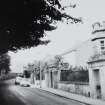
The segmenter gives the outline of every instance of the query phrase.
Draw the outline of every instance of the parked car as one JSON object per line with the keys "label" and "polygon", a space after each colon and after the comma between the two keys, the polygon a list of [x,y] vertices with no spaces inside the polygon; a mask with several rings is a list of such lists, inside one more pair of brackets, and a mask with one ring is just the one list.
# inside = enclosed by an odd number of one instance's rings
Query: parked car
{"label": "parked car", "polygon": [[15,85],[20,84],[21,81],[23,77],[22,75],[18,75],[15,79]]}
{"label": "parked car", "polygon": [[28,78],[22,78],[21,83],[20,81],[20,86],[23,86],[30,87],[30,82]]}

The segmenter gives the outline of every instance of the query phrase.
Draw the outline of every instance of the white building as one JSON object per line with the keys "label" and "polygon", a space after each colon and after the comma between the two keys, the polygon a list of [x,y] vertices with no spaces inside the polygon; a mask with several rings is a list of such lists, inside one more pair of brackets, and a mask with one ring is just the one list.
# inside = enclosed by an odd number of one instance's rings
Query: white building
{"label": "white building", "polygon": [[[91,38],[78,45],[60,55],[64,57],[64,59],[68,61],[71,65],[73,64],[75,66],[88,66],[87,63],[88,59],[96,53],[99,53],[101,51],[103,52],[105,49],[104,50],[102,46],[101,48],[103,41],[101,43],[101,39],[102,41],[105,37],[105,22],[101,23],[104,25],[101,25],[101,24],[97,22],[98,23],[96,23],[92,25],[93,29],[93,32],[91,34]],[[100,38],[97,40],[96,39],[99,37],[102,37],[100,40]],[[95,40],[97,41],[93,41]]]}
{"label": "white building", "polygon": [[[89,68],[89,79],[90,93],[91,97],[98,98],[100,98],[105,99],[105,21],[101,23],[98,22],[92,25],[93,29],[92,33],[91,34],[91,38],[88,40],[82,43],[77,47],[74,48],[69,51],[65,52],[66,53],[61,54],[64,58],[69,60],[70,59],[72,60],[73,57],[69,57],[72,55],[74,55],[74,59],[73,58],[74,63],[74,66],[81,66],[85,67],[85,66]],[[72,64],[71,62],[70,64]]]}

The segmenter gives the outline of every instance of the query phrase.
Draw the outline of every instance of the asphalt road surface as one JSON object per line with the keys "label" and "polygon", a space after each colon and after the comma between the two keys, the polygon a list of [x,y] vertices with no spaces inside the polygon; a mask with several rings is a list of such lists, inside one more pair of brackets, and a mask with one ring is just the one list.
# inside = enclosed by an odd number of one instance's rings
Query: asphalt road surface
{"label": "asphalt road surface", "polygon": [[72,100],[64,98],[65,97],[61,97],[45,91],[39,89],[28,87],[23,87],[16,85],[14,85],[14,80],[9,81],[1,82],[0,83],[0,105],[86,105],[77,101]]}

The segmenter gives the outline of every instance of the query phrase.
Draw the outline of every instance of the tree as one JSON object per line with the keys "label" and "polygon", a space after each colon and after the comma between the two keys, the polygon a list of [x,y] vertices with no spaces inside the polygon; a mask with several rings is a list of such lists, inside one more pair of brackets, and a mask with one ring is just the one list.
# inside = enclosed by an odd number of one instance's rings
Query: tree
{"label": "tree", "polygon": [[30,72],[27,70],[25,70],[24,69],[23,74],[25,78],[29,78],[30,76]]}
{"label": "tree", "polygon": [[49,40],[44,41],[40,40],[45,36],[45,31],[50,31],[56,29],[52,24],[55,21],[61,21],[63,17],[64,18],[72,20],[72,22],[76,23],[81,21],[81,19],[78,19],[61,12],[65,9],[61,6],[59,0],[24,0],[24,4],[22,6],[20,0],[3,0],[1,1],[0,2],[0,53],[4,53],[10,50],[12,51],[16,51],[18,49],[25,48],[29,48],[33,46],[36,46],[40,44],[45,44],[49,43]]}
{"label": "tree", "polygon": [[10,63],[10,57],[7,53],[5,54],[0,55],[0,75],[2,71],[6,74],[10,71],[10,67],[9,69]]}
{"label": "tree", "polygon": [[57,70],[68,70],[69,68],[69,63],[64,61],[63,57],[58,55],[55,56],[47,61],[46,63],[45,61],[45,67],[48,71],[49,68],[55,68]]}
{"label": "tree", "polygon": [[57,56],[54,57],[54,65],[58,71],[60,69],[63,63],[63,58],[62,57],[57,55]]}

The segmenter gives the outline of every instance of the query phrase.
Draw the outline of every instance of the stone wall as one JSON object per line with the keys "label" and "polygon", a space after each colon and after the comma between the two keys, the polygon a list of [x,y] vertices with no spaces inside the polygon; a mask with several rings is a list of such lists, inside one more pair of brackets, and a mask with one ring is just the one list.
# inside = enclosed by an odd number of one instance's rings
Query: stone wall
{"label": "stone wall", "polygon": [[90,92],[89,85],[87,84],[68,84],[62,83],[58,83],[58,89],[59,89],[69,92],[77,94],[79,94],[89,97],[90,96]]}

